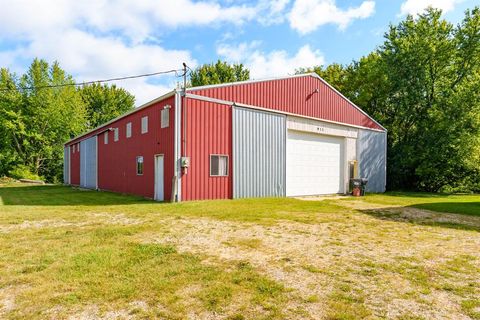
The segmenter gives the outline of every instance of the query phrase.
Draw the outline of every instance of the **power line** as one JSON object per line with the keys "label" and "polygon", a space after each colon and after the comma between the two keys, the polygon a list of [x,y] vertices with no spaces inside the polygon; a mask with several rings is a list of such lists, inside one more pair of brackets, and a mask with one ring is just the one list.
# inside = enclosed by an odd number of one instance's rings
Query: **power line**
{"label": "power line", "polygon": [[154,76],[162,74],[173,73],[178,77],[178,71],[184,71],[180,69],[178,70],[172,69],[174,70],[163,71],[138,75],[120,77],[90,81],[79,83],[69,83],[54,85],[49,85],[29,87],[9,88],[0,88],[0,91],[8,91],[20,89],[21,90],[30,90],[48,88],[64,87],[71,86],[81,86],[90,84],[101,83],[116,81],[131,79]]}

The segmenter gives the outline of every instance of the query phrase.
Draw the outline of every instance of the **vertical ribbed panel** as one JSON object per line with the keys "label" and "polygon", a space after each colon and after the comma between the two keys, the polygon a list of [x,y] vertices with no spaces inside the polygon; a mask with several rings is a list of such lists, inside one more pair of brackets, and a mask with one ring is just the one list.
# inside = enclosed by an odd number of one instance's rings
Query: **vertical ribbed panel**
{"label": "vertical ribbed panel", "polygon": [[336,122],[383,130],[380,126],[346,99],[318,78],[306,75],[302,76],[283,79],[271,80],[200,89],[191,88],[189,91],[194,94],[255,106]]}
{"label": "vertical ribbed panel", "polygon": [[64,149],[64,159],[63,163],[64,165],[63,176],[63,180],[64,184],[70,184],[70,148],[69,146],[65,146]]}
{"label": "vertical ribbed panel", "polygon": [[[186,154],[183,153],[183,145],[182,148],[182,156],[190,157],[190,166],[187,173],[182,175],[182,200],[226,199],[231,198],[232,194],[231,178],[232,176],[232,120],[231,107],[214,103],[192,99],[183,99],[182,111],[187,113],[186,138]],[[229,157],[228,172],[228,176],[210,176],[210,155],[225,155]]]}
{"label": "vertical ribbed panel", "polygon": [[282,115],[236,107],[233,110],[233,163],[234,167],[233,190],[234,198],[263,197],[285,196],[285,175],[286,117]]}
{"label": "vertical ribbed panel", "polygon": [[[98,189],[138,195],[150,198],[154,198],[154,189],[155,155],[164,155],[164,200],[171,200],[172,178],[174,174],[174,144],[175,114],[175,97],[169,97],[141,110],[109,124],[110,128],[119,128],[119,141],[114,141],[112,131],[100,134],[98,146]],[[169,123],[168,127],[161,128],[161,112],[169,105]],[[136,169],[136,160],[137,156],[142,156],[144,161],[143,175],[138,175]],[[141,125],[143,117],[148,117],[148,132],[141,134]],[[127,123],[131,123],[131,138],[126,138],[125,130]],[[104,137],[105,133],[109,135],[108,144],[105,144]]]}
{"label": "vertical ribbed panel", "polygon": [[370,192],[384,192],[386,184],[386,132],[376,132],[369,130],[359,130],[359,135],[357,141],[357,151],[360,177],[369,179],[366,190]]}
{"label": "vertical ribbed panel", "polygon": [[97,187],[97,135],[87,139],[80,142],[80,186],[85,188],[96,189]]}

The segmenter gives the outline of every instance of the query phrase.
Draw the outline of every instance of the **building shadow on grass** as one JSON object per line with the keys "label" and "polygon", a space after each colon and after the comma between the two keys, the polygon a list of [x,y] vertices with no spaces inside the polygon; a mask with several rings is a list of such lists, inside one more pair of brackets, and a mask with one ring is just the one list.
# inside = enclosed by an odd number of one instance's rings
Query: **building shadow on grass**
{"label": "building shadow on grass", "polygon": [[0,187],[0,202],[7,206],[17,205],[20,206],[84,206],[119,205],[146,204],[155,202],[151,200],[136,196],[126,195],[104,191],[98,191],[81,189],[67,186],[57,185],[41,185],[37,186],[22,186]]}
{"label": "building shadow on grass", "polygon": [[[441,202],[439,203],[433,203],[415,204],[415,206],[391,207],[358,210],[361,212],[381,220],[412,224],[416,225],[429,226],[474,231],[480,232],[480,211],[477,211],[480,206],[480,202]],[[444,212],[448,210],[449,212]]]}

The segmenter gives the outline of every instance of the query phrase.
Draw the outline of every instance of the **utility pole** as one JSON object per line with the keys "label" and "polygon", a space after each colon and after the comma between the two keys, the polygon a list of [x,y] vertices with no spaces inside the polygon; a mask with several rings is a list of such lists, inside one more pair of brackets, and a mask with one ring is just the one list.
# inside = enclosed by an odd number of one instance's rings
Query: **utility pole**
{"label": "utility pole", "polygon": [[184,94],[186,93],[187,77],[187,66],[185,62],[183,62],[183,72],[184,84],[183,91],[184,89]]}
{"label": "utility pole", "polygon": [[187,155],[187,129],[186,131],[187,125],[187,99],[186,95],[187,77],[187,66],[185,62],[183,62],[183,75],[184,79],[183,96],[184,97],[183,102],[182,113],[183,111],[183,153],[181,157],[181,166],[185,175],[187,174],[189,165],[190,165],[190,160],[188,156]]}

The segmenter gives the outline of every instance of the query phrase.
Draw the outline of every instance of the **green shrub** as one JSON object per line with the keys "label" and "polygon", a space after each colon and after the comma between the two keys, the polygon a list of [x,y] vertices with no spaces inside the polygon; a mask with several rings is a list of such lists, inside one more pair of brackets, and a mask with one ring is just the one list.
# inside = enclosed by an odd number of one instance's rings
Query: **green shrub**
{"label": "green shrub", "polygon": [[9,175],[13,178],[18,179],[23,179],[38,180],[42,180],[42,177],[39,176],[31,172],[29,168],[27,166],[23,165],[18,165],[13,169],[9,171]]}

